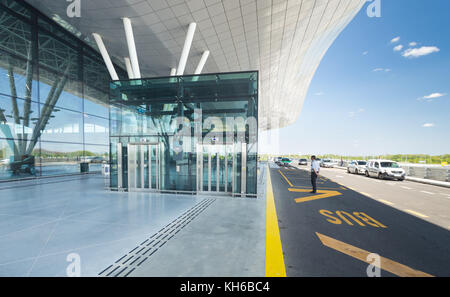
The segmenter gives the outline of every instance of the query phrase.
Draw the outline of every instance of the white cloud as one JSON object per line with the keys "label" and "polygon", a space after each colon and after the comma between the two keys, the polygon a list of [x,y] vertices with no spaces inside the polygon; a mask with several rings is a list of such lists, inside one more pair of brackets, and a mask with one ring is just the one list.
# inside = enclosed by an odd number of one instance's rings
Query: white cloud
{"label": "white cloud", "polygon": [[424,47],[416,48],[412,48],[405,50],[402,54],[403,57],[410,58],[415,58],[431,54],[440,51],[440,49],[434,46],[422,46]]}
{"label": "white cloud", "polygon": [[355,112],[355,111],[348,112],[348,114],[350,118],[354,118],[357,114],[365,112],[365,109],[361,108],[359,110]]}
{"label": "white cloud", "polygon": [[387,68],[376,68],[371,71],[375,72],[391,72],[391,69]]}
{"label": "white cloud", "polygon": [[434,100],[435,99],[446,96],[448,94],[444,93],[432,93],[432,94],[418,98],[418,100],[424,100],[430,102]]}
{"label": "white cloud", "polygon": [[400,36],[396,37],[391,40],[391,43],[396,43],[400,40]]}
{"label": "white cloud", "polygon": [[417,42],[410,42],[409,45],[410,47],[414,47],[417,46]]}
{"label": "white cloud", "polygon": [[445,96],[447,94],[439,93],[433,93],[431,94],[422,98],[427,99],[433,99]]}
{"label": "white cloud", "polygon": [[426,128],[430,128],[435,127],[435,124],[433,123],[424,123],[422,127]]}
{"label": "white cloud", "polygon": [[365,51],[361,54],[365,56],[366,55],[370,52],[367,51]]}
{"label": "white cloud", "polygon": [[324,92],[321,91],[313,94],[316,96],[320,96],[324,95]]}
{"label": "white cloud", "polygon": [[401,51],[403,49],[403,45],[398,45],[394,47],[394,51]]}

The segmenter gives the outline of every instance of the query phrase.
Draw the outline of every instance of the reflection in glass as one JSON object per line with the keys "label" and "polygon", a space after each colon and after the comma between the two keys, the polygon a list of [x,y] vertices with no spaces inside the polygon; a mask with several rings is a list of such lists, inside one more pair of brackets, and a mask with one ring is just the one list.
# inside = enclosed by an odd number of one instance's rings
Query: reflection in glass
{"label": "reflection in glass", "polygon": [[[50,19],[39,13],[23,1],[9,0],[1,0],[0,5],[0,167],[0,179],[14,179],[56,174],[80,173],[80,162],[89,162],[91,172],[97,170],[99,159],[108,159],[108,114],[107,105],[109,93],[109,78],[100,54]],[[115,64],[119,77],[126,77],[126,72]],[[83,114],[90,114],[87,119],[83,119]],[[91,117],[96,115],[104,118]]]}
{"label": "reflection in glass", "polygon": [[[83,125],[83,121],[82,114],[80,113],[67,110],[63,109],[53,108],[47,120],[41,136],[41,141],[57,141],[62,142],[83,143],[83,133],[82,129]],[[46,110],[52,109],[50,107],[45,105],[41,105],[41,114],[45,114]]]}
{"label": "reflection in glass", "polygon": [[41,175],[45,176],[49,175],[53,175],[72,174],[80,172],[80,168],[79,164],[82,159],[83,155],[83,144],[77,144],[54,143],[41,141],[40,161]]}
{"label": "reflection in glass", "polygon": [[93,144],[97,144],[108,145],[109,143],[109,125],[108,120],[85,114],[84,117],[84,127],[85,143]]}

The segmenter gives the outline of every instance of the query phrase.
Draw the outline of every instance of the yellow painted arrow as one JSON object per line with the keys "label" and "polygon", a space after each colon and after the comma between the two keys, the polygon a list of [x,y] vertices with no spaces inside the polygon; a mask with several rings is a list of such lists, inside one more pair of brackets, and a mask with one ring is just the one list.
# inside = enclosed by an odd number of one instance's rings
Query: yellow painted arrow
{"label": "yellow painted arrow", "polygon": [[[296,203],[300,203],[315,200],[332,197],[341,195],[343,194],[337,191],[323,190],[319,190],[316,192],[321,194],[319,195],[311,196],[299,198],[295,199]],[[300,192],[307,193],[311,191],[310,189],[301,189],[289,188],[290,193],[291,192]]]}
{"label": "yellow painted arrow", "polygon": [[378,263],[368,261],[368,257],[372,252],[367,251],[343,242],[335,239],[316,232],[316,234],[322,243],[323,245],[359,260],[376,266],[382,269],[401,277],[432,277],[432,275],[409,267],[400,263],[394,261],[390,259],[386,258],[380,256],[380,261],[379,265],[375,265]]}

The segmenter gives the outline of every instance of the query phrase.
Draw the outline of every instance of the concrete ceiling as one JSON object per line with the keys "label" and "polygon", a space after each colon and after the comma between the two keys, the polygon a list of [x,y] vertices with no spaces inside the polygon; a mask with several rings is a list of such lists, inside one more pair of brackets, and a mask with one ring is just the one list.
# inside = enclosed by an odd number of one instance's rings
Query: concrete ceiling
{"label": "concrete ceiling", "polygon": [[67,7],[71,2],[50,0],[26,0],[30,4],[51,17],[56,14],[89,37],[94,32],[101,35],[110,54],[121,60],[126,56],[129,56],[121,17],[131,18],[142,76],[147,77],[168,75],[171,68],[176,68],[183,46],[189,23],[196,22],[197,28],[185,72],[186,74],[193,73],[204,50],[210,50],[211,54],[202,73],[260,70],[259,123],[262,130],[285,127],[297,121],[312,78],[323,56],[336,38],[361,8],[367,0],[81,0],[81,18],[69,18],[66,13]]}

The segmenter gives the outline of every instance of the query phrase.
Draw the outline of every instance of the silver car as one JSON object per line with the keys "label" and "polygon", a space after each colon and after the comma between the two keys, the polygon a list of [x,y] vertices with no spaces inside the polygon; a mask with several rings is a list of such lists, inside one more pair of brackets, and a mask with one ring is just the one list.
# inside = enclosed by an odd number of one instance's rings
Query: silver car
{"label": "silver car", "polygon": [[359,161],[353,161],[349,163],[347,167],[347,171],[348,173],[361,174],[365,174],[366,170],[367,162],[362,160],[357,160]]}
{"label": "silver car", "polygon": [[389,160],[372,160],[368,162],[367,168],[365,173],[367,177],[377,177],[380,179],[396,179],[400,181],[404,180],[406,176],[405,170],[401,168],[397,162]]}

